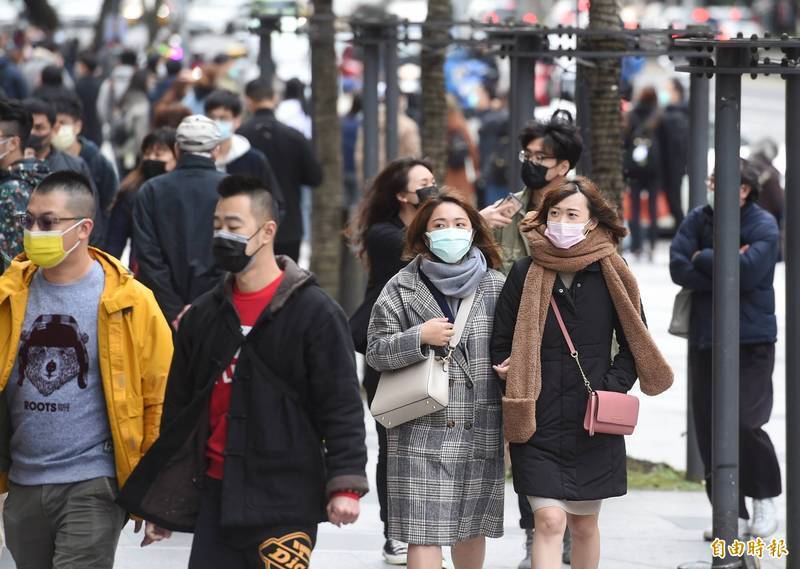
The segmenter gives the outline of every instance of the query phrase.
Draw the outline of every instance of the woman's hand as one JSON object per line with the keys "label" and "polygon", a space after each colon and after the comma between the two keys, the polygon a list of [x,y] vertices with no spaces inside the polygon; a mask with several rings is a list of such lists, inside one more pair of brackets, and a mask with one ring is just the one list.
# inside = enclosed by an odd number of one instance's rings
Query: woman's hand
{"label": "woman's hand", "polygon": [[500,378],[504,381],[507,379],[510,363],[510,357],[504,360],[501,364],[495,365],[492,366],[495,371]]}
{"label": "woman's hand", "polygon": [[422,325],[420,341],[421,345],[428,345],[436,347],[442,347],[447,345],[455,334],[454,327],[447,318],[442,317],[429,320]]}

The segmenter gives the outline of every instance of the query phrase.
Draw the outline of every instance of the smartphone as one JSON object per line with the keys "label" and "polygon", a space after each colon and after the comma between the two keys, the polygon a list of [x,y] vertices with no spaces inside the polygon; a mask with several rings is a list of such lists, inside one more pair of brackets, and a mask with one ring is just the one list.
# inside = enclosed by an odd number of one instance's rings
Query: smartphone
{"label": "smartphone", "polygon": [[504,211],[508,217],[512,217],[516,214],[522,209],[523,205],[522,200],[512,193],[509,193],[500,203],[498,207]]}

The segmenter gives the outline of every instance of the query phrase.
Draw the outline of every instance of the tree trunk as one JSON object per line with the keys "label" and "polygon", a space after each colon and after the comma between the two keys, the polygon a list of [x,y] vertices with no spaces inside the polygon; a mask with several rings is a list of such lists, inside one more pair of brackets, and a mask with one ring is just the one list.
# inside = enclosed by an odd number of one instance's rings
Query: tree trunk
{"label": "tree trunk", "polygon": [[59,22],[58,16],[47,0],[25,0],[24,3],[25,4],[28,18],[31,24],[40,28],[47,32],[53,32],[57,29]]}
{"label": "tree trunk", "polygon": [[322,185],[314,190],[312,214],[312,251],[311,268],[323,288],[334,298],[340,297],[340,272],[343,238],[343,197],[340,124],[337,110],[338,88],[338,69],[334,44],[334,28],[332,0],[315,0],[314,5],[314,15],[311,20],[310,40],[311,44],[312,80],[314,110],[314,121],[313,125],[317,156],[322,166],[324,177]]}
{"label": "tree trunk", "polygon": [[445,23],[452,18],[451,0],[428,0],[428,12],[425,27],[423,31],[423,43],[421,55],[421,84],[422,96],[421,100],[422,144],[423,155],[433,162],[436,178],[440,183],[444,181],[446,170],[447,138],[447,110],[444,71],[444,65],[447,46],[449,42],[449,31]]}
{"label": "tree trunk", "polygon": [[[591,157],[591,177],[606,198],[622,213],[622,199],[625,186],[623,176],[623,135],[620,90],[621,60],[618,58],[589,60],[589,65],[585,68],[586,86],[588,90],[590,119],[589,126],[589,142]],[[622,25],[618,0],[592,0],[589,13],[590,19],[589,30],[622,31]],[[594,51],[625,50],[625,41],[621,39],[591,38],[585,40],[584,46]]]}

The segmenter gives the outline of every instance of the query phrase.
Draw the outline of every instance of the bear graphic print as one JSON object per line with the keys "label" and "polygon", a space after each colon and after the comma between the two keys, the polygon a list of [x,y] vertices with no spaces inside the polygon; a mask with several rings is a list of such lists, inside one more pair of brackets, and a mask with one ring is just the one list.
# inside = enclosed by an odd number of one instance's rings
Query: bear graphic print
{"label": "bear graphic print", "polygon": [[23,332],[18,358],[18,376],[17,383],[20,387],[27,378],[42,396],[48,397],[70,381],[77,380],[80,389],[86,389],[89,366],[89,358],[87,349],[88,335],[82,332],[76,320],[70,315],[39,315],[29,330]]}

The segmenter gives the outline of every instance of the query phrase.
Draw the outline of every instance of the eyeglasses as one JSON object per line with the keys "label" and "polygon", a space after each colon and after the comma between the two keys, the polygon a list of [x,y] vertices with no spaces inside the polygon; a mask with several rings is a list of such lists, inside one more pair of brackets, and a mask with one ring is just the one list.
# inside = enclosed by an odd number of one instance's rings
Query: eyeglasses
{"label": "eyeglasses", "polygon": [[34,226],[38,226],[42,231],[50,231],[59,224],[65,221],[77,221],[85,219],[84,217],[57,217],[47,214],[37,217],[34,216],[26,212],[23,212],[16,215],[18,221],[23,228],[30,231]]}
{"label": "eyeglasses", "polygon": [[555,156],[549,156],[542,153],[538,153],[532,154],[526,150],[521,150],[518,155],[518,158],[521,163],[528,161],[538,164],[542,165],[544,161],[548,160],[555,159]]}

